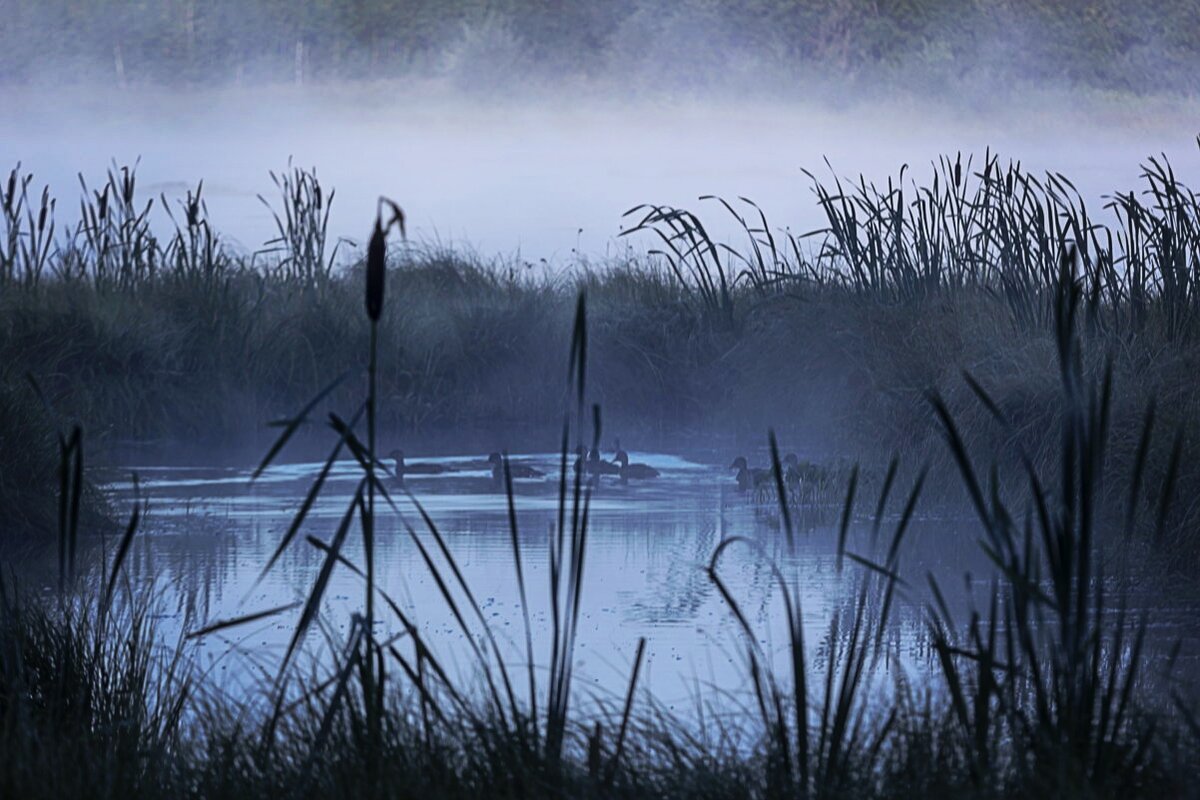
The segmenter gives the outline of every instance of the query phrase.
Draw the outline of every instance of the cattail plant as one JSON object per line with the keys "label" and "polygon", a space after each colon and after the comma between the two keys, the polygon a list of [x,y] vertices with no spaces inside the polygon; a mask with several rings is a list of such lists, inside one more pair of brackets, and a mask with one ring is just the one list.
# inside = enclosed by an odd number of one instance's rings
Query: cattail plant
{"label": "cattail plant", "polygon": [[149,198],[143,207],[136,197],[136,177],[137,161],[132,166],[112,167],[107,171],[105,182],[99,190],[90,190],[82,174],[78,176],[83,195],[80,202],[80,219],[68,248],[79,253],[79,277],[90,277],[97,289],[133,291],[146,281],[153,279],[160,251],[158,242],[151,229],[149,218],[155,200]]}
{"label": "cattail plant", "polygon": [[[367,451],[367,505],[362,524],[367,577],[366,581],[364,655],[362,662],[363,682],[363,700],[368,716],[368,729],[377,745],[382,712],[383,680],[383,658],[374,651],[375,556],[374,549],[375,515],[377,404],[377,354],[378,328],[384,305],[387,249],[387,235],[394,225],[404,235],[404,213],[394,202],[381,197],[378,204],[377,214],[367,251],[365,293],[365,305],[370,328],[369,339],[367,417],[368,434]],[[383,210],[386,205],[392,212],[386,226],[383,222]]]}
{"label": "cattail plant", "polygon": [[48,186],[44,186],[37,204],[31,203],[28,192],[34,177],[30,174],[23,174],[19,162],[11,171],[6,181],[0,184],[0,280],[0,285],[20,285],[30,288],[38,284],[53,252],[55,228],[54,213],[56,200],[50,197]]}
{"label": "cattail plant", "polygon": [[294,168],[289,158],[288,169],[280,173],[269,172],[271,179],[279,191],[281,205],[278,210],[260,194],[257,199],[271,212],[277,235],[266,243],[266,252],[282,256],[273,266],[290,280],[295,280],[312,289],[324,284],[330,278],[337,256],[338,244],[327,254],[328,224],[335,191],[325,191],[318,179],[315,169]]}
{"label": "cattail plant", "polygon": [[176,218],[165,196],[160,197],[161,204],[174,226],[174,233],[161,254],[162,267],[171,275],[186,284],[198,287],[208,293],[235,270],[235,260],[225,247],[221,238],[209,224],[207,207],[203,197],[203,180],[194,191],[188,190],[185,199],[178,201],[182,222]]}
{"label": "cattail plant", "polygon": [[1078,254],[1077,273],[1092,328],[1141,326],[1157,314],[1169,338],[1189,336],[1200,307],[1200,197],[1179,178],[1165,157],[1150,158],[1142,170],[1146,191],[1115,193],[1104,204],[1117,220],[1111,226],[1096,219],[1073,182],[1057,172],[1038,176],[988,150],[980,162],[962,154],[938,159],[929,180],[920,184],[904,169],[881,185],[865,180],[821,179],[806,170],[825,224],[803,235],[771,231],[761,210],[742,198],[752,215],[745,215],[732,204],[717,198],[745,233],[750,247],[744,252],[714,241],[699,216],[687,209],[643,204],[625,213],[634,223],[620,235],[651,234],[661,246],[647,252],[665,262],[672,275],[703,311],[729,319],[744,286],[757,295],[800,292],[808,288],[839,287],[860,296],[889,303],[908,303],[935,296],[952,297],[966,290],[981,290],[1003,298],[1016,325],[1052,330],[1060,252],[1071,246]]}
{"label": "cattail plant", "polygon": [[[365,304],[370,330],[369,337],[367,419],[368,433],[368,468],[373,476],[376,465],[377,381],[377,356],[378,328],[384,305],[387,252],[387,235],[393,227],[398,227],[403,237],[405,220],[401,207],[386,198],[380,198],[373,230],[369,241],[366,261]],[[369,632],[374,616],[374,576],[373,533],[375,482],[372,478],[368,483],[368,513],[364,520],[364,540],[368,581],[366,601],[366,617]],[[391,212],[391,217],[385,225],[383,221],[383,210],[386,205]]]}

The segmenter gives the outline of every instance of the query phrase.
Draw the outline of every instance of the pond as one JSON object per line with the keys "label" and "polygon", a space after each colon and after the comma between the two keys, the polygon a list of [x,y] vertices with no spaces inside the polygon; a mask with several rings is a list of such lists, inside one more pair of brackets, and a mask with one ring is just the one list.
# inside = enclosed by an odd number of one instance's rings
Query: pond
{"label": "pond", "polygon": [[[630,458],[658,469],[659,478],[637,482],[602,476],[591,499],[575,665],[577,690],[608,701],[624,693],[639,638],[648,642],[640,685],[674,713],[687,714],[705,705],[734,707],[750,688],[746,637],[707,571],[715,549],[726,536],[746,537],[723,552],[718,572],[743,610],[766,659],[785,675],[789,638],[774,565],[799,594],[809,665],[823,672],[830,655],[830,623],[839,614],[845,633],[867,570],[850,560],[837,567],[838,507],[799,520],[792,552],[775,505],[740,493],[725,458],[633,452]],[[325,556],[304,537],[330,541],[361,475],[355,462],[338,461],[299,535],[263,579],[259,578],[323,464],[315,462],[274,465],[252,483],[250,468],[135,467],[149,511],[127,565],[132,585],[155,592],[160,633],[168,639],[210,623],[305,599]],[[525,633],[505,497],[478,455],[421,459],[454,470],[440,475],[410,475],[405,484],[433,519],[497,639],[509,668],[524,677]],[[979,528],[970,518],[934,519],[916,517],[901,548],[899,598],[889,617],[884,658],[876,662],[876,679],[887,682],[902,674],[918,682],[937,668],[928,640],[929,575],[936,579],[958,619],[965,620],[973,604],[985,608],[993,570],[978,544]],[[463,633],[413,538],[418,537],[451,583],[450,572],[412,500],[392,481],[393,509],[381,500],[376,562],[378,584],[419,626],[425,638],[462,685],[478,685],[479,672]],[[519,461],[545,473],[545,477],[515,480],[514,497],[537,667],[543,677],[547,668],[551,625],[549,578],[550,540],[557,521],[559,456],[553,453],[520,455]],[[194,655],[216,682],[235,692],[253,692],[275,673],[301,612],[293,611],[193,640]],[[1135,610],[1148,612],[1151,625],[1143,675],[1160,675],[1176,639],[1188,640],[1175,674],[1191,675],[1196,656],[1192,636],[1200,608],[1195,592],[1178,592],[1133,571],[1121,580]],[[352,614],[363,609],[364,581],[349,569],[337,567],[325,595],[323,625],[307,635],[305,655],[319,662],[349,635]],[[889,543],[908,487],[898,487],[875,543],[870,519],[855,519],[846,549],[866,556]],[[404,630],[384,602],[377,602],[378,636],[388,638]],[[363,564],[361,534],[353,527],[342,552],[353,564]],[[134,489],[128,482],[113,488],[118,507],[128,507]],[[482,633],[459,590],[454,593],[476,634]]]}

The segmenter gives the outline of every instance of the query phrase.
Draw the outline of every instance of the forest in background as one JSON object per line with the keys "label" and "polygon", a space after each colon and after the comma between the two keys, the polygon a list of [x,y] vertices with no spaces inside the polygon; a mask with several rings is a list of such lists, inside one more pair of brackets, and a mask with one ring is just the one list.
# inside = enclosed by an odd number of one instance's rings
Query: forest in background
{"label": "forest in background", "polygon": [[868,86],[881,81],[918,88],[1016,80],[1124,91],[1193,91],[1200,48],[1200,5],[1190,0],[1148,0],[1135,6],[1116,0],[693,0],[667,4],[638,0],[507,0],[495,3],[476,0],[200,0],[1,0],[0,5],[0,83],[71,80],[80,82],[216,84],[246,81],[318,81],[409,76],[452,76],[468,84],[522,86],[543,78],[600,79],[686,90],[726,81],[777,86],[834,77]]}

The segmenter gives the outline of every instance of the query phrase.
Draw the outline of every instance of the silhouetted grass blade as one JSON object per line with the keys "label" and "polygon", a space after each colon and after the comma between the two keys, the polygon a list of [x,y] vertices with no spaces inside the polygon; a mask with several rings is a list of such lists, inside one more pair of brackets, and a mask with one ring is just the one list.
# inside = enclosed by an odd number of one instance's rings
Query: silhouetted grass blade
{"label": "silhouetted grass blade", "polygon": [[303,605],[301,600],[267,609],[215,622],[188,633],[184,638],[191,639],[203,637],[216,632],[262,620],[290,611]]}
{"label": "silhouetted grass blade", "polygon": [[285,428],[268,451],[259,465],[252,474],[251,480],[256,480],[270,464],[302,424],[308,421],[308,417],[318,404],[351,375],[349,371],[344,373],[329,384],[314,396],[308,404],[294,417],[287,421]]}

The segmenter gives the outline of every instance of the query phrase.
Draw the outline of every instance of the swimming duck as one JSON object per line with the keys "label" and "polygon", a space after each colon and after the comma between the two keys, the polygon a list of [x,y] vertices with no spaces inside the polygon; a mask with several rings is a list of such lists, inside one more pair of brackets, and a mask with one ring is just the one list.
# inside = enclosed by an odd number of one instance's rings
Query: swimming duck
{"label": "swimming duck", "polygon": [[[617,455],[612,457],[613,461],[617,463],[619,468],[621,464],[632,469],[636,473],[644,468],[653,471],[654,475],[647,475],[643,477],[659,477],[659,471],[645,464],[629,464],[629,453],[625,451],[624,447],[620,446],[620,439],[613,439],[612,445],[617,451]],[[630,477],[641,477],[637,475],[630,475]]]}
{"label": "swimming duck", "polygon": [[406,463],[404,450],[395,449],[389,455],[395,462],[394,474],[397,480],[403,481],[405,475],[434,475],[443,474],[451,470],[445,465],[426,462]]}
{"label": "swimming duck", "polygon": [[588,476],[596,477],[603,475],[618,475],[620,469],[619,465],[602,459],[597,449],[585,450],[584,446],[580,445],[575,448],[574,453],[576,457],[572,467],[577,474],[583,468]]}
{"label": "swimming duck", "polygon": [[601,475],[606,474],[617,475],[620,471],[620,467],[618,463],[606,461],[602,458],[598,448],[593,448],[588,452],[587,467],[588,472]]}
{"label": "swimming duck", "polygon": [[[544,472],[528,465],[509,461],[509,470],[512,478],[537,478],[544,477]],[[504,470],[504,460],[499,453],[494,452],[489,455],[488,462],[491,466],[493,479],[498,483],[503,482]]]}
{"label": "swimming duck", "polygon": [[622,482],[626,482],[631,479],[638,480],[652,479],[660,476],[660,471],[646,464],[640,463],[630,463],[628,455],[623,449],[617,452],[616,461],[619,466],[619,474]]}
{"label": "swimming duck", "polygon": [[744,492],[752,490],[760,491],[768,487],[772,476],[770,470],[750,468],[745,457],[739,456],[730,464],[729,469],[737,470],[736,478],[739,490]]}

